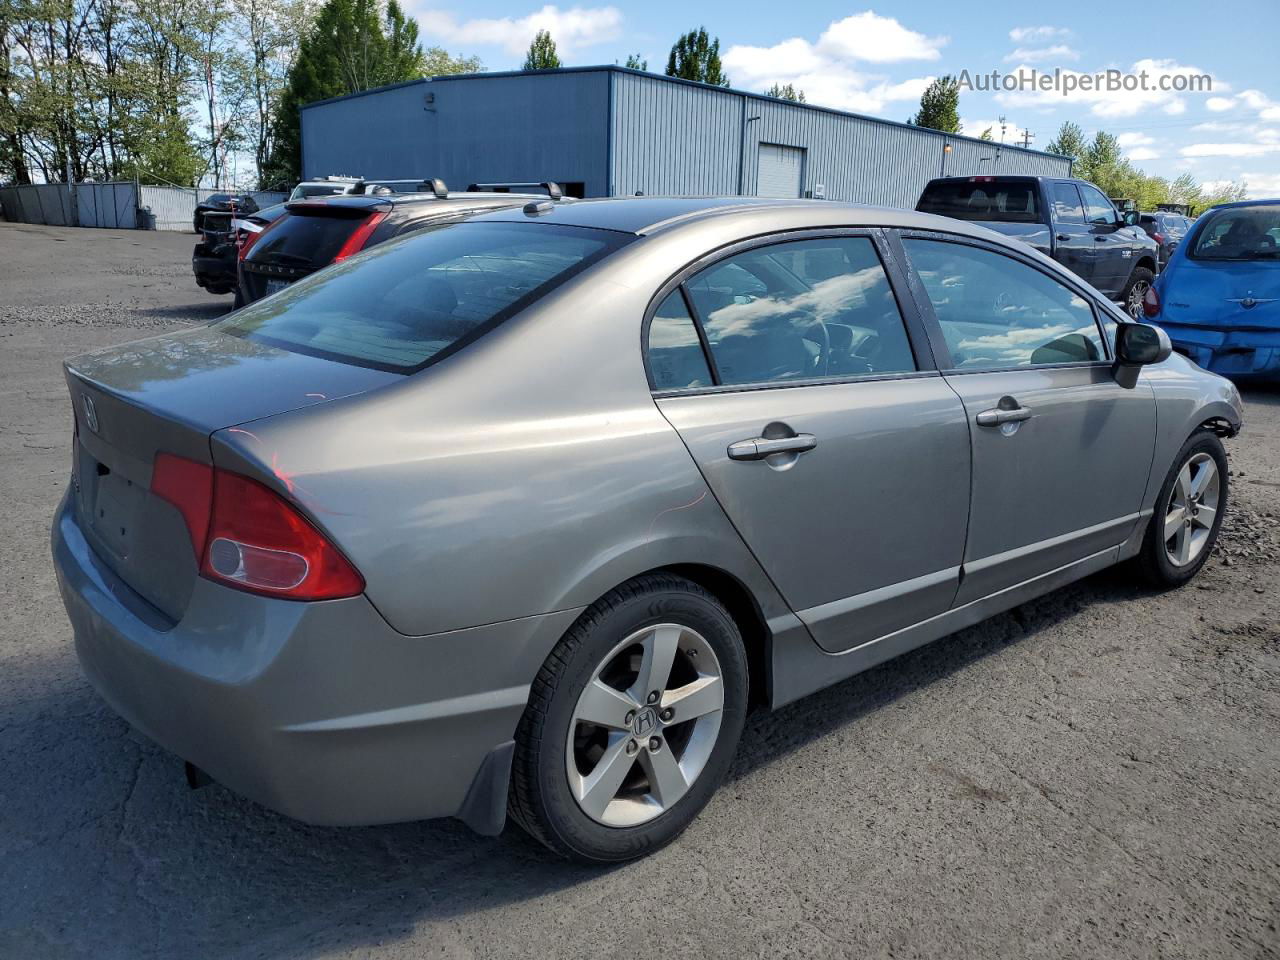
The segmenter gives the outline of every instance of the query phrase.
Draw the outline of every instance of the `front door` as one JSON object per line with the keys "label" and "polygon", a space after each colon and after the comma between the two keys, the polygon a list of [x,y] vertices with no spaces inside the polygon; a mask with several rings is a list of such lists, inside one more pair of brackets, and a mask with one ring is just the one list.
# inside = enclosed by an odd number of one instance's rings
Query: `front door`
{"label": "front door", "polygon": [[1123,290],[1134,265],[1132,255],[1133,241],[1121,231],[1123,224],[1110,200],[1097,189],[1087,184],[1080,184],[1079,188],[1085,205],[1085,210],[1096,252],[1096,260],[1092,284],[1100,291],[1112,298],[1118,297]]}
{"label": "front door", "polygon": [[1054,236],[1055,258],[1074,273],[1088,282],[1093,282],[1097,255],[1096,245],[1091,228],[1086,224],[1084,210],[1077,187],[1074,183],[1066,181],[1055,181],[1050,184]]}
{"label": "front door", "polygon": [[1144,381],[1132,389],[1121,388],[1112,377],[1107,348],[1088,297],[1035,265],[983,246],[932,238],[906,237],[903,242],[936,317],[938,333],[950,358],[946,379],[964,403],[972,440],[972,499],[963,578],[955,603],[963,604],[1117,546],[1135,530],[1153,454],[1155,429],[1155,394]]}
{"label": "front door", "polygon": [[683,439],[719,502],[782,595],[822,646],[832,652],[850,648],[947,610],[958,586],[969,498],[969,440],[963,405],[928,362],[918,364],[894,294],[871,236],[851,233],[754,246],[698,271],[664,301],[650,325],[648,357],[658,406]]}

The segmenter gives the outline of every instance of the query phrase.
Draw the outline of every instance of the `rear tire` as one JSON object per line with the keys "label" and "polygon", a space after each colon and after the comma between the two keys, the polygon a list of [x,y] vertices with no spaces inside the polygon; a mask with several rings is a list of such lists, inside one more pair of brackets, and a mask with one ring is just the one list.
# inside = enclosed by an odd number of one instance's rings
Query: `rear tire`
{"label": "rear tire", "polygon": [[1161,488],[1136,564],[1138,572],[1151,585],[1164,589],[1182,586],[1193,578],[1205,564],[1214,547],[1228,504],[1228,477],[1226,451],[1217,435],[1206,431],[1199,431],[1188,439],[1179,452]]}
{"label": "rear tire", "polygon": [[725,777],[740,738],[747,706],[748,668],[740,633],[730,614],[714,596],[695,583],[671,574],[650,574],[625,583],[588,608],[549,655],[532,686],[529,704],[518,726],[509,800],[509,814],[533,837],[561,856],[596,865],[623,862],[651,853],[676,838],[700,812]]}
{"label": "rear tire", "polygon": [[1140,266],[1134,269],[1124,289],[1121,299],[1126,313],[1135,320],[1142,321],[1145,317],[1143,303],[1147,291],[1151,286],[1154,279],[1154,273],[1148,268]]}

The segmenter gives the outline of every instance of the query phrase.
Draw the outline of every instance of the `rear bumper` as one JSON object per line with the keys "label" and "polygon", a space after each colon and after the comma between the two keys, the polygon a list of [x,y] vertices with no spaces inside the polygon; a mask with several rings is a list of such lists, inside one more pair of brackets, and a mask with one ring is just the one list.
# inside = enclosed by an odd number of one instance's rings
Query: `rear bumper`
{"label": "rear bumper", "polygon": [[1158,324],[1167,332],[1175,349],[1187,356],[1201,367],[1224,376],[1235,378],[1256,377],[1280,380],[1280,330],[1253,330],[1169,323],[1157,319]]}
{"label": "rear bumper", "polygon": [[458,815],[480,832],[498,833],[504,815],[512,740],[533,679],[546,654],[580,611],[569,611],[423,637],[407,637],[392,630],[364,597],[321,603],[299,603],[258,597],[199,580],[180,623],[168,625],[97,559],[80,531],[66,499],[53,524],[52,547],[60,591],[74,630],[77,653],[87,678],[114,710],[156,743],[196,765],[234,791],[301,821],[334,825],[372,824]]}
{"label": "rear bumper", "polygon": [[203,255],[192,255],[192,268],[196,281],[199,286],[224,292],[228,292],[235,288],[237,278],[234,260],[229,264],[226,258]]}

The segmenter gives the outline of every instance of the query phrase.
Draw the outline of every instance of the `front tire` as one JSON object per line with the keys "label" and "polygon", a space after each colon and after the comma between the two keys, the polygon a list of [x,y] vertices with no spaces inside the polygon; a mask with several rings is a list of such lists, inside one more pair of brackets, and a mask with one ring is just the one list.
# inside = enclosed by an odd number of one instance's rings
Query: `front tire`
{"label": "front tire", "polygon": [[1228,503],[1228,473],[1225,449],[1217,436],[1204,430],[1192,435],[1180,450],[1160,491],[1136,565],[1146,581],[1159,588],[1179,587],[1190,581],[1205,564],[1215,544]]}
{"label": "front tire", "polygon": [[508,812],[530,835],[564,857],[595,864],[617,863],[649,854],[676,838],[700,812],[724,778],[737,747],[746,714],[748,671],[741,635],[730,614],[712,594],[690,580],[667,574],[650,574],[621,585],[588,609],[554,648],[533,683],[528,707],[518,727]]}
{"label": "front tire", "polygon": [[1122,295],[1122,300],[1126,313],[1135,320],[1141,321],[1145,319],[1144,306],[1144,299],[1154,280],[1154,273],[1148,268],[1139,266],[1135,268],[1128,281]]}

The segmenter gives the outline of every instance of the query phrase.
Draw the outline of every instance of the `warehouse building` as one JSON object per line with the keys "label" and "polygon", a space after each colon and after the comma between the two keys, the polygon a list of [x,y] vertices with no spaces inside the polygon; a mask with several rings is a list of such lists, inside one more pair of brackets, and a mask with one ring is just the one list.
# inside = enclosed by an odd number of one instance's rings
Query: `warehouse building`
{"label": "warehouse building", "polygon": [[307,105],[302,110],[303,176],[342,175],[396,179],[438,176],[456,190],[473,182],[556,181],[571,195],[589,197],[658,194],[808,197],[912,207],[928,179],[944,175],[1012,174],[1070,176],[1068,158],[859,115],[612,66],[527,72],[486,73],[422,79]]}

